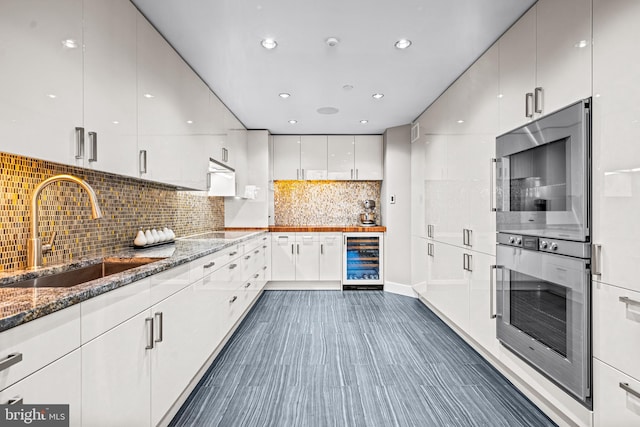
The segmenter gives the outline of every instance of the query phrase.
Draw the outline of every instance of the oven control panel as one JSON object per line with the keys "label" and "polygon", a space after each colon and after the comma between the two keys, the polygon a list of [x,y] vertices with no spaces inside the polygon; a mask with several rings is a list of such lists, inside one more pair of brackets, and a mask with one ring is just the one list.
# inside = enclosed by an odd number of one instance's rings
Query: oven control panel
{"label": "oven control panel", "polygon": [[581,258],[590,258],[590,252],[591,246],[587,243],[564,240],[552,239],[548,238],[504,233],[497,233],[497,243],[503,245],[517,247],[529,250],[576,257]]}

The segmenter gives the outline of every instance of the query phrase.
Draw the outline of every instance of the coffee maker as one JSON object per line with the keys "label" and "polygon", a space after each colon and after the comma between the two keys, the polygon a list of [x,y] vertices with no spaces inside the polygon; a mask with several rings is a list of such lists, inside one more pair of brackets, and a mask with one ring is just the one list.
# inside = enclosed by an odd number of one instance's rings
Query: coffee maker
{"label": "coffee maker", "polygon": [[363,205],[365,210],[366,211],[360,214],[360,226],[376,226],[375,211],[374,213],[375,207],[375,200],[363,200]]}

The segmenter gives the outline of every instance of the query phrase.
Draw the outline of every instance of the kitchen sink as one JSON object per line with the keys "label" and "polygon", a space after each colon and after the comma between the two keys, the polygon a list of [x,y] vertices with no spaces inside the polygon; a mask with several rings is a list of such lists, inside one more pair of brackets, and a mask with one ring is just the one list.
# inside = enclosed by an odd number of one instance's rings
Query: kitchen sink
{"label": "kitchen sink", "polygon": [[118,273],[164,259],[165,258],[105,258],[102,262],[88,266],[79,268],[73,270],[13,283],[5,286],[12,288],[43,288],[70,287],[104,277]]}

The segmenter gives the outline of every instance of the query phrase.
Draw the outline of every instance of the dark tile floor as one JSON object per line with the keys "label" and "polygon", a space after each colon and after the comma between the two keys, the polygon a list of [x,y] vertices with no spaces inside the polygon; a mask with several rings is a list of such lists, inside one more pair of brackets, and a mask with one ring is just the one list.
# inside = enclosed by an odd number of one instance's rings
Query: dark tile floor
{"label": "dark tile floor", "polygon": [[246,318],[172,422],[171,426],[499,426],[554,426],[551,421],[418,300],[379,291],[266,291]]}

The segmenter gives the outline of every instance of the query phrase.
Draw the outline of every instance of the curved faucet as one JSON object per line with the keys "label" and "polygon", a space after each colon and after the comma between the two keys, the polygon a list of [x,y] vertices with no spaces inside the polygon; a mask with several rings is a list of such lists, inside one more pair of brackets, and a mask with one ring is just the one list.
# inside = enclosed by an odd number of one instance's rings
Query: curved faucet
{"label": "curved faucet", "polygon": [[31,200],[30,237],[27,242],[27,269],[36,269],[42,266],[42,254],[51,250],[56,233],[54,232],[48,244],[42,245],[41,240],[38,235],[38,207],[37,200],[44,188],[50,184],[55,182],[64,181],[75,183],[85,190],[88,194],[91,201],[92,219],[97,219],[102,217],[102,215],[95,192],[91,186],[83,180],[75,176],[66,174],[61,174],[50,177],[41,182],[35,189],[32,194]]}

